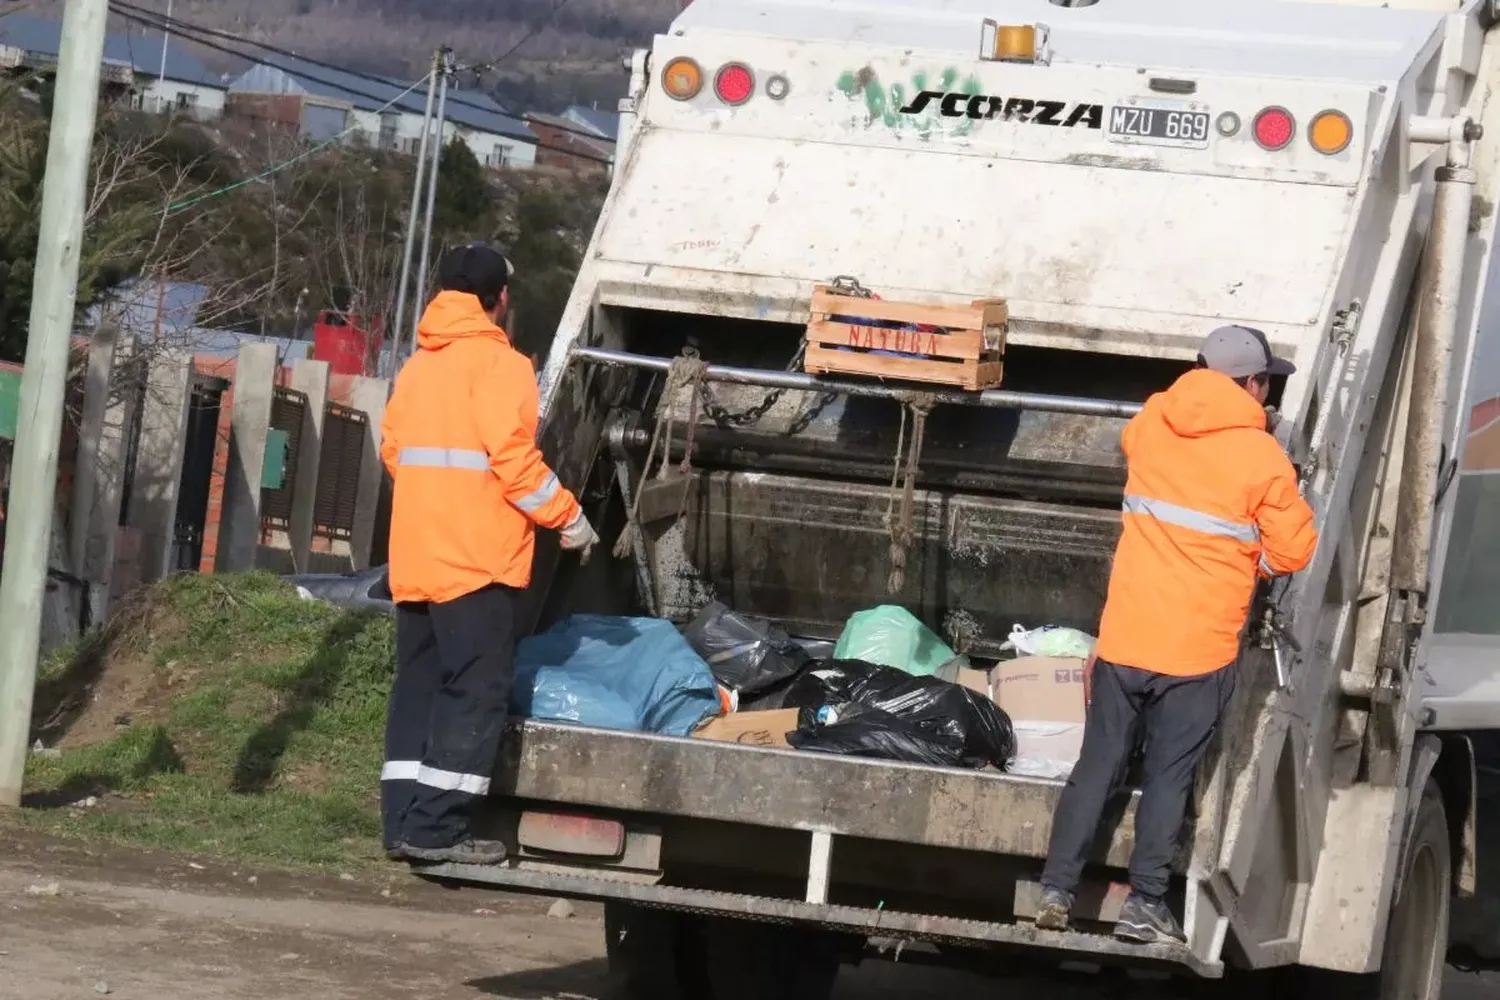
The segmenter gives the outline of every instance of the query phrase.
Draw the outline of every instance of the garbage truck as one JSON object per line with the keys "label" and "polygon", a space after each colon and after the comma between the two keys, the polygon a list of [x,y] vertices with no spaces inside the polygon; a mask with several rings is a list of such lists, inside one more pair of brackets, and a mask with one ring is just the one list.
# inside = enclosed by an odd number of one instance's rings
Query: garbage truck
{"label": "garbage truck", "polygon": [[[688,620],[710,600],[774,621],[805,642],[829,641],[857,610],[897,603],[961,642],[970,658],[996,657],[1013,624],[1096,627],[1120,524],[1123,423],[1194,363],[1202,337],[1224,323],[1254,325],[1298,371],[1273,387],[1277,434],[1316,513],[1321,545],[1306,570],[1262,588],[1246,625],[1237,694],[1199,776],[1169,899],[1188,940],[1136,947],[1110,935],[1132,842],[1133,791],[1101,834],[1072,931],[1039,931],[1031,920],[1060,780],[540,722],[510,723],[478,827],[512,847],[505,865],[430,867],[424,876],[454,885],[603,901],[610,968],[632,997],[827,997],[840,963],[892,957],[1009,972],[1159,975],[1362,997],[1437,998],[1447,961],[1482,967],[1500,957],[1500,821],[1495,796],[1500,696],[1500,283],[1493,282],[1500,70],[1496,3],[1468,0],[1182,3],[1171,0],[695,0],[633,57],[611,186],[540,378],[543,449],[618,553],[566,560],[542,538],[525,618],[532,629],[580,612]],[[814,289],[841,278],[888,299],[945,306],[1003,299],[1008,313],[1002,384],[977,391],[809,373],[802,358]],[[902,460],[921,417],[921,455]]]}

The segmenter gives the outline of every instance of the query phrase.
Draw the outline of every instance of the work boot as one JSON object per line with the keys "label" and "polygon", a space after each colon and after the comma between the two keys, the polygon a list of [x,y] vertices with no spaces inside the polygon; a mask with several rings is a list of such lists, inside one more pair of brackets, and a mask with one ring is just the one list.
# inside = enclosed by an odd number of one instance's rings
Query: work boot
{"label": "work boot", "polygon": [[1055,931],[1064,931],[1068,929],[1071,909],[1075,900],[1074,894],[1065,890],[1045,887],[1034,920],[1035,926],[1040,929]]}
{"label": "work boot", "polygon": [[425,863],[429,864],[444,863],[478,865],[494,865],[503,862],[508,854],[502,842],[467,838],[449,847],[419,847],[403,843],[398,847],[405,859],[415,863]]}
{"label": "work boot", "polygon": [[1169,941],[1185,943],[1186,936],[1164,900],[1151,900],[1132,891],[1125,903],[1114,929],[1114,936],[1118,939],[1138,944],[1150,944],[1165,943]]}
{"label": "work boot", "polygon": [[398,844],[384,847],[384,852],[386,860],[394,862],[398,862],[407,860],[404,844]]}

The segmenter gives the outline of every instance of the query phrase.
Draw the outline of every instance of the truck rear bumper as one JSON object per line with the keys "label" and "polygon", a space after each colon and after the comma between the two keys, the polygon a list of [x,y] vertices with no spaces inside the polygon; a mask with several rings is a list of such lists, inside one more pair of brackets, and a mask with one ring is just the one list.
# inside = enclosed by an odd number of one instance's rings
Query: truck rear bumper
{"label": "truck rear bumper", "polygon": [[[1061,782],[1019,777],[991,771],[970,771],[555,724],[513,720],[508,725],[490,795],[632,812],[684,817],[918,845],[1044,859]],[[1133,844],[1134,794],[1112,834],[1107,852],[1096,860],[1114,867],[1127,867]]]}

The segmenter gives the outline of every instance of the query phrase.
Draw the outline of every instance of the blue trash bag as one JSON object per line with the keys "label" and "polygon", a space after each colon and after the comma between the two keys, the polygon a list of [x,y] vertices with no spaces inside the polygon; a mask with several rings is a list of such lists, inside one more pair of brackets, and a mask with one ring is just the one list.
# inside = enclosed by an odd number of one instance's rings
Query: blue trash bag
{"label": "blue trash bag", "polygon": [[657,619],[586,615],[574,615],[544,633],[521,640],[517,647],[515,683],[511,695],[511,712],[520,717],[576,723],[593,727],[687,737],[708,717],[718,713],[720,706],[717,682],[710,669],[671,623]]}

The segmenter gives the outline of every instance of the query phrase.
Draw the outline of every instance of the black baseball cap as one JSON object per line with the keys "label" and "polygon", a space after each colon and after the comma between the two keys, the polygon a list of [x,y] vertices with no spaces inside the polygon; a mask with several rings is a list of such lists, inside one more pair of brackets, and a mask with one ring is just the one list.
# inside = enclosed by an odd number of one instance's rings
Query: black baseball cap
{"label": "black baseball cap", "polygon": [[496,300],[505,289],[514,273],[513,265],[503,253],[482,242],[475,242],[449,250],[439,263],[438,277],[441,290],[472,293],[482,300]]}
{"label": "black baseball cap", "polygon": [[1274,355],[1264,331],[1239,324],[1216,328],[1207,338],[1199,351],[1206,367],[1233,378],[1244,378],[1261,374],[1288,376],[1296,372],[1295,365]]}

